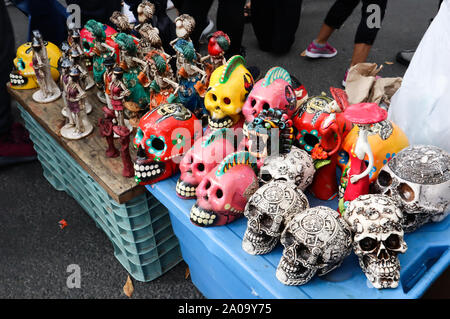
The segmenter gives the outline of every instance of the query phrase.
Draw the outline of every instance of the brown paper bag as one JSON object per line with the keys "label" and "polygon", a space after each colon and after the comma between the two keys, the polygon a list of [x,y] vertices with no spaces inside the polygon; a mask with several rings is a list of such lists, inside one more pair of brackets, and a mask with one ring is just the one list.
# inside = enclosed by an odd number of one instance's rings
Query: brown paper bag
{"label": "brown paper bag", "polygon": [[401,85],[402,79],[401,77],[393,78],[376,78],[378,74],[381,70],[382,66],[378,67],[377,63],[360,63],[350,68],[347,78],[345,90],[348,96],[348,100],[350,104],[354,104],[366,102],[380,104],[378,105],[385,104],[389,107],[391,98]]}

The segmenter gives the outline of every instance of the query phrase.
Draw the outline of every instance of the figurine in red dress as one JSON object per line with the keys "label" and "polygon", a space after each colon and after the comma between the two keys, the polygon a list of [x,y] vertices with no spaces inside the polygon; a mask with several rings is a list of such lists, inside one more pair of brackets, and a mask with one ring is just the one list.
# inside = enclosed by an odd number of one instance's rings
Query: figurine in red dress
{"label": "figurine in red dress", "polygon": [[[339,206],[339,212],[343,215],[349,202],[354,200],[360,196],[369,193],[370,178],[369,175],[373,168],[374,158],[368,139],[369,130],[371,125],[382,121],[387,118],[387,112],[375,103],[361,103],[348,106],[344,112],[345,118],[359,127],[358,138],[353,147],[350,156],[350,167],[347,173],[347,179],[344,196],[340,201]],[[368,165],[365,160],[367,154],[368,160]]]}

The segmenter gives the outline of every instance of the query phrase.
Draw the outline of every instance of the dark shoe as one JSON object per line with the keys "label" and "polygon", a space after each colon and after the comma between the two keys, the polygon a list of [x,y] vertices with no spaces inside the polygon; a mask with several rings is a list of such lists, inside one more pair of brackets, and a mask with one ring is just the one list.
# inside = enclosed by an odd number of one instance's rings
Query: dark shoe
{"label": "dark shoe", "polygon": [[19,163],[27,162],[35,160],[37,157],[36,151],[34,150],[32,141],[29,139],[29,135],[23,125],[19,123],[14,123],[11,128],[8,132],[0,136],[0,166],[2,166]]}
{"label": "dark shoe", "polygon": [[403,65],[408,66],[410,63],[414,55],[415,51],[416,50],[404,50],[397,53],[396,58],[397,62],[398,62]]}

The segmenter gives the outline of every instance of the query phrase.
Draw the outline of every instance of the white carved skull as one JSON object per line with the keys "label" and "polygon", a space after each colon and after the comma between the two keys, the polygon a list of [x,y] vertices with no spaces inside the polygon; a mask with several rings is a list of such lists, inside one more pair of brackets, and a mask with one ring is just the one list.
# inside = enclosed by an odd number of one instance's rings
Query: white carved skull
{"label": "white carved skull", "polygon": [[390,196],[396,200],[403,213],[403,227],[405,232],[411,232],[423,225],[429,222],[438,222],[443,220],[448,214],[450,210],[450,155],[442,149],[434,146],[417,145],[408,147],[399,152],[394,158],[382,168],[375,184],[375,188],[376,192]]}
{"label": "white carved skull", "polygon": [[262,185],[273,180],[283,180],[295,183],[299,189],[303,191],[312,183],[316,169],[315,168],[313,159],[306,151],[302,150],[295,146],[292,146],[291,153],[274,155],[265,159],[263,165],[260,170],[259,179],[260,185]]}
{"label": "white carved skull", "polygon": [[248,253],[254,255],[265,254],[271,252],[278,242],[282,232],[292,217],[300,211],[309,208],[309,203],[306,196],[301,191],[297,189],[295,184],[288,182],[274,180],[258,189],[249,200],[244,211],[244,215],[248,220],[247,229],[243,237],[242,248]]}
{"label": "white carved skull", "polygon": [[397,206],[397,202],[393,199],[385,195],[375,194],[369,195],[362,195],[350,203],[345,215],[345,218],[352,229],[354,236],[353,249],[359,260],[359,264],[366,276],[375,288],[397,288],[400,276],[400,263],[398,257],[398,253],[404,253],[407,249],[407,245],[404,239],[404,233],[401,222],[402,218],[402,212]]}
{"label": "white carved skull", "polygon": [[302,285],[310,281],[316,273],[320,276],[324,275],[340,266],[345,257],[350,254],[352,245],[351,230],[347,223],[340,216],[338,212],[328,207],[322,206],[307,209],[297,214],[291,220],[281,235],[281,242],[284,247],[283,254],[276,272],[276,276],[284,285]]}

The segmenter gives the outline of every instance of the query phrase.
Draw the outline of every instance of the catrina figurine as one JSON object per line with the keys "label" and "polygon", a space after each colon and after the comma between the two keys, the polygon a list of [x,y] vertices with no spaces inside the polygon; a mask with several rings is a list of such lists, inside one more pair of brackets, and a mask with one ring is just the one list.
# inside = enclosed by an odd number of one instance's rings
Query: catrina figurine
{"label": "catrina figurine", "polygon": [[62,127],[60,133],[65,138],[73,140],[77,140],[87,136],[93,131],[93,126],[89,121],[85,109],[85,101],[87,96],[86,92],[81,85],[80,72],[78,68],[72,67],[70,70],[68,82],[65,86],[67,102],[69,110],[69,115],[73,119],[68,123]]}
{"label": "catrina figurine", "polygon": [[35,72],[36,79],[39,86],[39,90],[34,93],[32,97],[35,102],[42,103],[48,103],[52,102],[56,100],[61,96],[61,92],[58,86],[53,79],[51,72],[51,68],[48,57],[46,47],[42,38],[42,37],[38,31],[34,31],[34,36],[32,42],[32,58],[33,68]]}

